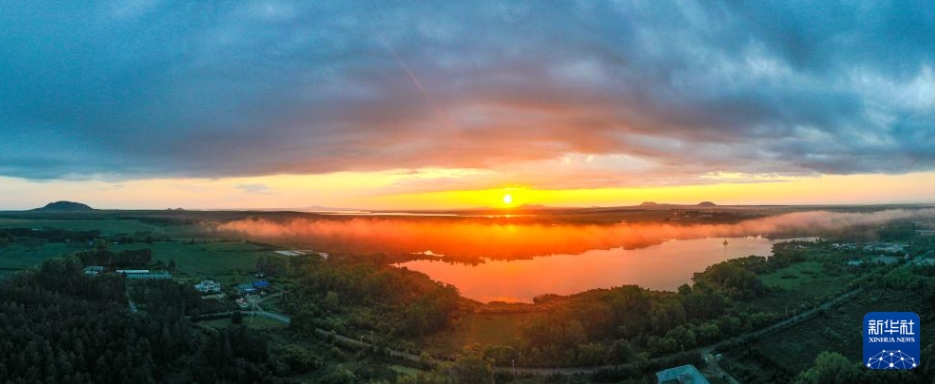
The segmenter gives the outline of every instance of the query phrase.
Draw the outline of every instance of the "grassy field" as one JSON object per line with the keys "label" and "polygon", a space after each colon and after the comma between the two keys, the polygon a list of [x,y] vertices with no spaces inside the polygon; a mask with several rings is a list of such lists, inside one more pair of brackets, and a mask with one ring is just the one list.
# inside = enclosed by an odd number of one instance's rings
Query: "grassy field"
{"label": "grassy field", "polygon": [[[110,249],[117,251],[131,249],[152,248],[154,252],[154,260],[162,260],[167,263],[174,258],[182,275],[197,275],[226,273],[232,270],[241,269],[251,270],[255,268],[256,256],[264,248],[244,243],[234,242],[198,244],[189,245],[174,241],[155,242],[150,244],[140,243],[121,245],[111,244]],[[195,239],[203,242],[206,235],[204,228],[198,224],[176,225],[168,225],[148,223],[141,219],[124,218],[117,214],[89,215],[60,218],[49,218],[38,216],[34,218],[20,217],[0,217],[0,228],[31,228],[35,229],[52,228],[74,231],[84,231],[97,230],[105,237],[121,234],[133,235],[142,233],[157,239],[169,239],[181,241]],[[0,268],[26,268],[35,265],[48,258],[66,255],[87,249],[88,245],[84,242],[52,243],[36,239],[26,239],[5,247],[0,247]]]}
{"label": "grassy field", "polygon": [[475,345],[482,347],[492,345],[518,345],[522,336],[522,328],[525,323],[539,314],[535,313],[517,313],[513,314],[467,314],[453,332],[444,332],[426,341],[426,350],[430,353],[439,353],[462,349],[466,346]]}
{"label": "grassy field", "polygon": [[765,286],[769,288],[771,293],[749,303],[744,303],[753,311],[760,311],[778,313],[783,313],[787,309],[791,311],[803,305],[807,305],[826,298],[835,296],[845,291],[849,283],[859,276],[846,270],[840,272],[828,273],[819,261],[806,261],[793,264],[769,274],[761,275],[760,277]]}
{"label": "grassy field", "polygon": [[276,254],[266,247],[242,242],[213,242],[189,244],[185,242],[157,242],[150,244],[143,244],[111,245],[110,249],[116,251],[146,248],[153,249],[153,261],[160,260],[168,264],[170,260],[174,260],[177,266],[176,275],[181,278],[199,279],[204,278],[212,278],[223,283],[230,283],[232,279],[237,280],[246,273],[255,270],[257,259],[262,256],[285,258],[286,257]]}
{"label": "grassy field", "polygon": [[[866,291],[839,306],[799,324],[768,335],[746,346],[737,348],[727,353],[731,367],[731,372],[745,383],[765,383],[786,381],[803,369],[810,367],[819,353],[823,351],[833,351],[838,352],[856,363],[862,359],[862,319],[867,312],[906,311],[919,312],[930,304],[925,303],[923,295],[907,295],[903,292],[892,290],[875,289]],[[923,325],[921,337],[924,346],[926,340],[931,340],[935,335],[935,328]]]}
{"label": "grassy field", "polygon": [[804,285],[808,285],[826,280],[826,276],[822,275],[823,269],[821,263],[814,261],[807,261],[796,263],[770,274],[762,275],[761,278],[764,284],[770,287],[777,287],[785,289],[794,289]]}
{"label": "grassy field", "polygon": [[[213,242],[189,244],[184,242],[167,241],[150,243],[116,244],[109,245],[109,249],[117,251],[149,248],[153,250],[153,261],[161,261],[167,264],[173,259],[177,265],[176,276],[182,279],[200,280],[206,278],[212,278],[224,284],[237,283],[249,278],[250,272],[255,270],[257,259],[261,257],[286,258],[273,252],[267,247],[243,242]],[[13,268],[24,269],[38,264],[48,258],[66,255],[88,249],[84,243],[45,243],[36,245],[13,244],[5,247],[0,247],[0,268]]]}
{"label": "grassy field", "polygon": [[47,258],[65,255],[88,248],[86,244],[47,243],[39,245],[30,245],[14,244],[3,247],[0,247],[0,268],[15,268],[24,269],[38,264]]}
{"label": "grassy field", "polygon": [[203,232],[202,227],[195,225],[163,225],[147,223],[133,218],[122,218],[115,215],[110,217],[60,219],[46,218],[22,218],[0,217],[0,228],[56,228],[77,231],[99,230],[103,236],[108,236],[123,233],[149,232],[155,235],[178,236],[191,236]]}

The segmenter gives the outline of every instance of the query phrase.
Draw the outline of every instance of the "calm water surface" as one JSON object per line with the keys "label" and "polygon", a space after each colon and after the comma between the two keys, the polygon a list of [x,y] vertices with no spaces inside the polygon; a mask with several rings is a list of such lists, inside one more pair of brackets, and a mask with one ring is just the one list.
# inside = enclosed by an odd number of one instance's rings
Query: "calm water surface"
{"label": "calm water surface", "polygon": [[537,257],[532,259],[507,261],[491,260],[476,266],[447,263],[441,260],[419,260],[398,264],[398,266],[425,273],[433,279],[456,286],[463,296],[484,302],[497,300],[515,302],[531,302],[534,296],[549,293],[567,295],[592,289],[634,284],[655,290],[673,290],[685,283],[691,284],[691,278],[695,272],[701,272],[708,266],[724,260],[752,255],[770,256],[772,244],[778,241],[758,237],[729,238],[725,248],[723,238],[711,238],[687,240],[670,240],[658,245],[632,250],[618,248],[607,250],[593,250],[577,255],[560,255]]}

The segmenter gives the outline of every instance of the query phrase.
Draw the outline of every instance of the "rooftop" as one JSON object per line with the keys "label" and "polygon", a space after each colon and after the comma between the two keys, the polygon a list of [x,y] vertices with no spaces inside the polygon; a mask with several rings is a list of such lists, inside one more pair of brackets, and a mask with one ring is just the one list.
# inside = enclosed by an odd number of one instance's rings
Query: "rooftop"
{"label": "rooftop", "polygon": [[699,372],[695,366],[689,364],[660,371],[656,373],[657,381],[660,384],[710,384],[708,380]]}

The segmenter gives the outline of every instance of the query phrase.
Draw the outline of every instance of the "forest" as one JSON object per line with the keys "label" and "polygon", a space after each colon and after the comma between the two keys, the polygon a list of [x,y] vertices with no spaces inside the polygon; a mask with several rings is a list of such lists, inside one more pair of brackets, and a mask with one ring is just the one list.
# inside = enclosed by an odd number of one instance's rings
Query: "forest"
{"label": "forest", "polygon": [[523,345],[513,352],[514,347],[496,346],[487,348],[486,355],[501,365],[522,353],[522,364],[528,366],[589,366],[628,363],[641,364],[653,357],[675,354],[758,329],[776,320],[767,314],[743,310],[732,305],[735,300],[750,300],[766,294],[766,289],[756,274],[795,262],[799,256],[794,253],[781,253],[769,259],[757,256],[729,260],[711,266],[694,276],[694,285],[683,285],[675,292],[650,291],[636,286],[624,286],[607,289],[597,289],[566,297],[545,296],[536,299],[537,305],[549,305],[550,309],[545,315],[533,321],[524,328]]}
{"label": "forest", "polygon": [[87,278],[82,272],[83,263],[76,256],[48,259],[35,269],[18,273],[0,280],[0,375],[4,383],[191,383],[198,382],[237,383],[282,383],[284,377],[306,367],[277,359],[264,338],[241,327],[235,327],[217,332],[205,332],[192,326],[186,315],[197,310],[200,299],[180,301],[178,295],[188,288],[173,282],[155,282],[151,288],[147,311],[132,315],[127,309],[126,280],[113,274]]}
{"label": "forest", "polygon": [[295,281],[295,288],[287,294],[284,305],[287,311],[296,314],[294,322],[296,327],[317,327],[345,332],[350,328],[377,331],[383,341],[401,337],[419,337],[448,329],[456,319],[464,304],[455,287],[432,281],[423,274],[394,267],[380,262],[380,256],[359,256],[343,255],[331,258],[327,262],[317,255],[302,255],[291,259],[288,273]]}
{"label": "forest", "polygon": [[152,260],[152,249],[146,249],[128,250],[115,252],[102,247],[96,249],[78,252],[76,255],[86,266],[102,266],[118,268],[148,268]]}

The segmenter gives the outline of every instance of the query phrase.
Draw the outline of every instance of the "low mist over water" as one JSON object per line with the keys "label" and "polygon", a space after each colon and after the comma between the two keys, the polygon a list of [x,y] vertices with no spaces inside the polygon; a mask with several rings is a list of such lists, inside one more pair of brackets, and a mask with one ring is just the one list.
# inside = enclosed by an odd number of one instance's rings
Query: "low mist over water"
{"label": "low mist over water", "polygon": [[635,249],[656,245],[672,239],[680,240],[756,236],[785,237],[833,236],[846,230],[853,237],[853,227],[876,226],[895,220],[929,218],[935,215],[935,209],[907,210],[897,209],[859,213],[816,211],[790,213],[726,224],[619,223],[610,225],[550,223],[548,217],[538,221],[513,221],[507,218],[489,219],[357,218],[340,220],[322,219],[298,219],[282,222],[260,219],[239,220],[219,225],[218,230],[236,232],[252,238],[295,243],[330,252],[379,253],[399,255],[410,255],[428,250],[445,256],[445,260],[477,263],[482,259],[518,259],[550,255],[575,255],[594,250]]}

